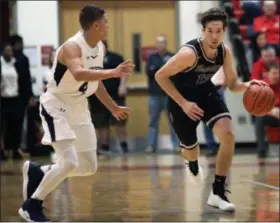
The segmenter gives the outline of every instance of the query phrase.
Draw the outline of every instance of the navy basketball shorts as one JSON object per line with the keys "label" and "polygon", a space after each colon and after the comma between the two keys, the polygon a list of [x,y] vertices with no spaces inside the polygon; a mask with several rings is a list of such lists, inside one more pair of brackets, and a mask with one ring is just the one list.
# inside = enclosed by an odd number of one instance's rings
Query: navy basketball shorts
{"label": "navy basketball shorts", "polygon": [[[180,141],[180,147],[190,150],[195,148],[198,144],[197,133],[197,127],[201,121],[195,121],[191,119],[187,116],[179,105],[170,98],[168,100],[168,106],[169,118],[172,125]],[[217,90],[212,90],[209,92],[204,92],[203,94],[196,92],[191,92],[187,95],[184,95],[189,101],[194,102],[204,111],[204,115],[201,120],[210,128],[212,129],[215,123],[220,119],[225,117],[231,119],[231,116],[227,107]]]}

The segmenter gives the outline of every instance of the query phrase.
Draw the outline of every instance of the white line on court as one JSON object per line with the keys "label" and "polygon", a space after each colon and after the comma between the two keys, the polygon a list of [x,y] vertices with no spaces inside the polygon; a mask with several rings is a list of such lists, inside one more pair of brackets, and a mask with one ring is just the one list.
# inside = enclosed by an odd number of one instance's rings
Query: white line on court
{"label": "white line on court", "polygon": [[246,182],[251,183],[257,185],[263,186],[271,189],[278,190],[279,192],[279,187],[274,186],[264,183],[256,181],[250,180],[242,180],[242,182]]}

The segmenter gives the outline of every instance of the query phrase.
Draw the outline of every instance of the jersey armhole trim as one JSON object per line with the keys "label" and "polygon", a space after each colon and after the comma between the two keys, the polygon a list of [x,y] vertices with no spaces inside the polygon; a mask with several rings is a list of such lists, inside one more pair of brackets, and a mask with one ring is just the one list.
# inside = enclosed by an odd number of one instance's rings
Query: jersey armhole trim
{"label": "jersey armhole trim", "polygon": [[226,53],[226,51],[224,43],[222,43],[223,55],[223,62],[224,64]]}
{"label": "jersey armhole trim", "polygon": [[187,44],[185,44],[181,47],[185,46],[188,47],[192,49],[196,55],[196,60],[192,66],[187,68],[182,71],[183,72],[188,72],[192,70],[194,68],[195,68],[198,62],[198,53],[196,49],[193,45]]}

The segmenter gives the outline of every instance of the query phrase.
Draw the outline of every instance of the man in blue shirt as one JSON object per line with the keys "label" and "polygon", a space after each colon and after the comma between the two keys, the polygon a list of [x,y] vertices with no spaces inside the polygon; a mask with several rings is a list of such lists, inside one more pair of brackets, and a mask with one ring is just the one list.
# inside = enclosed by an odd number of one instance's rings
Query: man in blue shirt
{"label": "man in blue shirt", "polygon": [[[174,55],[167,51],[167,40],[165,36],[161,35],[156,38],[156,44],[157,52],[150,54],[147,63],[146,71],[148,78],[148,92],[149,96],[148,100],[149,112],[149,125],[148,142],[148,146],[145,152],[154,152],[157,150],[158,132],[158,128],[160,115],[162,111],[166,111],[167,100],[167,96],[164,91],[160,88],[158,84],[155,80],[155,75],[158,70]],[[177,138],[171,125],[170,124],[170,129],[172,145],[174,150],[178,147],[179,143]]]}

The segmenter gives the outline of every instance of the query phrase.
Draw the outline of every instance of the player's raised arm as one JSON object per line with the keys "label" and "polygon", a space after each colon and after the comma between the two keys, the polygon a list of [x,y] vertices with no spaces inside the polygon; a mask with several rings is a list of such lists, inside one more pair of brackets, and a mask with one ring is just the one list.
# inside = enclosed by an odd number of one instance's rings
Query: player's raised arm
{"label": "player's raised arm", "polygon": [[132,68],[135,66],[130,62],[132,61],[127,61],[123,63],[115,69],[105,70],[99,69],[101,70],[93,70],[84,68],[83,65],[81,56],[82,56],[81,50],[80,48],[76,43],[72,42],[68,42],[62,47],[58,60],[65,64],[74,77],[77,81],[97,81],[106,79],[111,78],[115,78],[124,76],[128,76],[131,74]]}
{"label": "player's raised arm", "polygon": [[232,92],[242,92],[246,90],[251,84],[262,84],[266,85],[267,84],[261,81],[255,80],[254,80],[247,82],[243,82],[238,79],[237,71],[236,70],[233,64],[233,58],[232,54],[230,50],[227,46],[225,46],[226,50],[226,54],[224,63],[223,67],[225,75],[226,75],[227,85]]}
{"label": "player's raised arm", "polygon": [[173,84],[170,80],[169,77],[175,75],[188,67],[192,67],[196,60],[196,55],[195,53],[191,48],[187,47],[183,47],[160,69],[159,69],[155,76],[155,78],[158,83],[163,90],[180,106],[187,100],[181,95]]}

